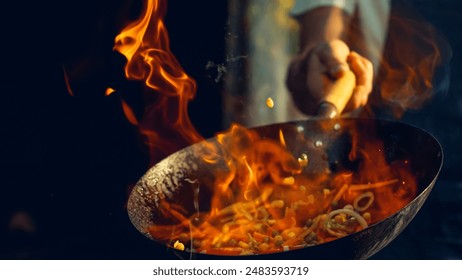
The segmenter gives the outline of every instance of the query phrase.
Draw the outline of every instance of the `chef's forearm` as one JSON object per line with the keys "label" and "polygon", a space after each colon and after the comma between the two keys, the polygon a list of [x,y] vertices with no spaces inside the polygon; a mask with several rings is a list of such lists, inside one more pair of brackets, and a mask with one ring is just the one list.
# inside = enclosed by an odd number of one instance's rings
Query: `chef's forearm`
{"label": "chef's forearm", "polygon": [[299,37],[300,47],[300,52],[305,51],[322,42],[326,42],[338,39],[346,41],[347,37],[347,32],[350,20],[350,16],[342,9],[335,7],[321,7],[309,11],[297,17],[300,27]]}

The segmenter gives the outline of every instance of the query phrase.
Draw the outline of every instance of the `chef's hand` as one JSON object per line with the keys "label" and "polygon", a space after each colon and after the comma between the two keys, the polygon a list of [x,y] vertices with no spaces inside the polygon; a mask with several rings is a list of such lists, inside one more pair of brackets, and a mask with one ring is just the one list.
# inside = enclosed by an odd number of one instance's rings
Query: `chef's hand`
{"label": "chef's hand", "polygon": [[343,113],[350,112],[366,105],[369,96],[372,90],[373,76],[373,65],[369,60],[355,52],[351,52],[348,46],[342,40],[332,40],[332,41],[320,43],[307,48],[302,52],[293,58],[288,70],[286,84],[298,108],[304,113],[310,115],[314,115],[326,91],[335,80],[343,76],[346,71],[350,70],[356,75],[356,86],[352,93],[345,92],[351,95]]}

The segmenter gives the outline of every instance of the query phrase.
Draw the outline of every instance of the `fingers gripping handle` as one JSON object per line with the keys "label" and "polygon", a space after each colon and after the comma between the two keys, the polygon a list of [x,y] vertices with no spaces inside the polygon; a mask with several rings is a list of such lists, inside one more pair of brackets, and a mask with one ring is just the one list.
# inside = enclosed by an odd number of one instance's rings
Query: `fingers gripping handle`
{"label": "fingers gripping handle", "polygon": [[345,108],[353,93],[353,91],[356,85],[356,75],[350,70],[346,70],[342,76],[336,79],[326,94],[321,102],[319,103],[316,115],[320,117],[333,118],[341,114]]}

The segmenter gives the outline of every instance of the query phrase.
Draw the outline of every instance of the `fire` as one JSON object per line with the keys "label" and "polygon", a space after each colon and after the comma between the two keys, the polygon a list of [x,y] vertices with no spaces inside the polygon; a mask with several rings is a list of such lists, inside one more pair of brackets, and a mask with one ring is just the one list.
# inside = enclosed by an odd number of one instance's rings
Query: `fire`
{"label": "fire", "polygon": [[126,101],[122,103],[124,111],[132,124],[137,125],[144,136],[150,151],[151,164],[155,163],[167,155],[183,147],[203,139],[195,129],[188,117],[188,102],[194,98],[196,91],[196,82],[186,74],[177,60],[170,50],[168,34],[163,21],[167,6],[166,1],[146,0],[142,15],[139,19],[128,26],[115,38],[115,49],[126,57],[125,73],[128,79],[144,80],[149,92],[146,98],[145,112],[141,120],[137,120]]}
{"label": "fire", "polygon": [[395,117],[401,117],[406,110],[418,110],[437,94],[444,93],[447,89],[449,82],[446,77],[440,81],[435,80],[437,71],[445,71],[451,57],[452,50],[446,41],[432,25],[421,18],[412,11],[398,6],[390,16],[387,39],[384,53],[381,60],[381,69],[377,76],[377,87],[378,93],[374,101],[375,105],[389,107]]}
{"label": "fire", "polygon": [[[163,220],[147,229],[153,238],[164,242],[173,248],[215,254],[232,255],[270,253],[316,245],[356,232],[395,213],[415,197],[417,187],[408,161],[386,161],[383,143],[372,137],[366,138],[360,127],[348,127],[344,130],[351,132],[351,149],[348,160],[355,168],[334,173],[328,171],[314,176],[304,171],[313,164],[308,153],[294,155],[289,149],[288,139],[281,129],[275,139],[262,137],[254,130],[250,130],[234,124],[229,131],[216,135],[217,145],[211,144],[200,159],[214,170],[214,180],[207,188],[211,190],[211,196],[199,209],[197,195],[199,187],[189,199],[194,201],[194,212],[189,211],[185,206],[160,198],[158,211]],[[124,29],[115,39],[115,49],[124,55],[128,61],[125,70],[127,78],[145,81],[149,94],[146,98],[146,108],[142,118],[138,119],[126,102],[122,102],[124,111],[131,123],[137,126],[146,138],[150,151],[152,164],[183,147],[204,140],[194,128],[188,117],[187,110],[188,102],[195,97],[196,83],[184,71],[170,50],[168,35],[162,20],[166,11],[166,1],[146,0],[142,16],[135,22]],[[397,102],[411,108],[416,103],[407,96],[390,95],[392,91],[383,84],[383,97],[388,100],[399,99],[412,102]],[[407,68],[410,79],[408,83],[413,85],[418,81],[416,77],[427,73],[423,70]],[[428,62],[422,62],[423,69],[436,63],[433,58]],[[399,75],[389,71],[388,80],[396,80]],[[220,161],[226,163],[226,168],[214,169]],[[268,108],[273,108],[272,99],[267,99]],[[428,87],[428,79],[418,83]],[[315,142],[316,147],[322,148],[323,142]]]}
{"label": "fire", "polygon": [[69,77],[64,66],[63,67],[64,79],[67,90],[70,95],[70,96],[74,96],[74,93],[71,87]]}
{"label": "fire", "polygon": [[[400,160],[388,162],[381,143],[360,133],[360,127],[344,127],[345,131],[349,131],[355,146],[350,152],[350,162],[357,164],[356,168],[332,174],[327,171],[314,176],[306,169],[310,163],[306,161],[306,154],[294,155],[284,140],[284,131],[280,130],[274,139],[262,136],[255,131],[234,124],[229,131],[217,135],[217,143],[208,145],[203,160],[216,173],[213,182],[208,186],[212,191],[209,201],[201,200],[201,207],[190,213],[183,205],[162,201],[158,209],[163,215],[169,217],[166,222],[153,225],[148,230],[154,239],[162,241],[174,248],[179,241],[188,250],[210,254],[229,255],[256,254],[264,254],[307,247],[330,241],[365,228],[397,212],[414,198],[416,193],[416,182],[410,170],[409,162]],[[226,163],[226,168],[215,168],[222,162]]]}
{"label": "fire", "polygon": [[115,92],[115,89],[114,89],[110,87],[108,87],[105,92],[105,95],[108,96]]}

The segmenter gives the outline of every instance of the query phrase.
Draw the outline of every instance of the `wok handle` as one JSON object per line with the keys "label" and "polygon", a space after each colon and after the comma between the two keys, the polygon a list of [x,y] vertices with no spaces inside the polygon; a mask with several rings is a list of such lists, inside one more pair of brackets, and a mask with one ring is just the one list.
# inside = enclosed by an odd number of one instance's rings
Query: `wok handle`
{"label": "wok handle", "polygon": [[354,89],[356,85],[356,77],[354,73],[350,70],[344,72],[343,76],[335,80],[331,87],[318,106],[316,114],[317,117],[333,118],[341,114],[351,97]]}

